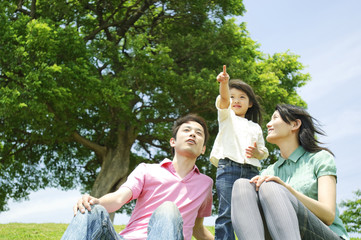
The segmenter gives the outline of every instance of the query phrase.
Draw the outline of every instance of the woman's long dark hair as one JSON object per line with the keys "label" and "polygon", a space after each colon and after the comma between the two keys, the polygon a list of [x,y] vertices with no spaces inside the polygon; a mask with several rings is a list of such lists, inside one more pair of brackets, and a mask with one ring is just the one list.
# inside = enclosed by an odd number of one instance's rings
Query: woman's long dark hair
{"label": "woman's long dark hair", "polygon": [[300,107],[288,104],[278,104],[275,110],[278,111],[283,121],[289,124],[293,121],[295,121],[298,119],[302,122],[298,136],[299,144],[307,151],[313,153],[318,152],[322,150],[325,150],[329,152],[334,155],[329,149],[318,145],[323,143],[317,140],[315,134],[325,135],[324,131],[318,127],[319,124],[317,120],[310,115],[306,110]]}
{"label": "woman's long dark hair", "polygon": [[259,96],[258,98],[254,92],[251,86],[241,80],[237,79],[233,79],[229,81],[229,87],[230,89],[234,88],[242,91],[246,93],[249,99],[250,103],[252,103],[252,107],[248,109],[245,115],[245,118],[259,124],[260,126],[262,123],[262,115],[261,111],[262,111],[261,107],[258,101]]}

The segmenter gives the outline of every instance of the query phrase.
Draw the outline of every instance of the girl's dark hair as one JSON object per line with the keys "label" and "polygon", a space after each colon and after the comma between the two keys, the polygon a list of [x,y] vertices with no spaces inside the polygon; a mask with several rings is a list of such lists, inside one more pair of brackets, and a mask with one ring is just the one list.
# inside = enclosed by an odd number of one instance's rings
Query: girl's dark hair
{"label": "girl's dark hair", "polygon": [[[193,114],[191,113],[177,119],[174,123],[172,130],[172,136],[175,140],[176,138],[176,136],[179,129],[182,124],[192,121],[199,123],[203,128],[204,134],[204,142],[203,147],[204,145],[205,147],[209,137],[209,134],[207,126],[205,119],[196,114]],[[174,148],[172,148],[171,151],[174,156]]]}
{"label": "girl's dark hair", "polygon": [[314,118],[304,109],[300,107],[288,104],[278,104],[275,110],[278,111],[283,121],[289,124],[293,121],[300,120],[302,124],[301,123],[300,129],[298,135],[298,139],[301,146],[307,151],[313,153],[321,151],[321,150],[325,150],[329,152],[334,155],[329,149],[318,145],[323,143],[317,140],[315,134],[326,136],[323,130],[319,128],[319,122]]}
{"label": "girl's dark hair", "polygon": [[261,107],[257,99],[259,98],[254,92],[252,88],[246,83],[241,80],[237,79],[233,79],[229,81],[229,87],[230,89],[234,88],[242,91],[246,93],[249,99],[250,103],[252,103],[252,107],[248,109],[246,113],[245,118],[259,124],[260,125],[262,124],[262,120]]}

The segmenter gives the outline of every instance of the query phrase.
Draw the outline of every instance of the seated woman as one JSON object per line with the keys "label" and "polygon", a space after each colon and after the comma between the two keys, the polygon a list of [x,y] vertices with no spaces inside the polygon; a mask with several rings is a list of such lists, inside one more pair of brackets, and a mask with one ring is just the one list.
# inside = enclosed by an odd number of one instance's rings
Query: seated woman
{"label": "seated woman", "polygon": [[280,155],[278,161],[263,171],[260,176],[256,176],[250,180],[241,178],[234,183],[232,195],[232,222],[237,236],[240,240],[247,239],[271,239],[275,240],[296,239],[319,239],[317,240],[350,239],[340,218],[336,202],[336,167],[334,158],[331,151],[318,145],[319,141],[315,138],[315,133],[323,135],[322,131],[314,125],[314,119],[303,109],[297,106],[281,104],[277,106],[271,120],[267,125],[268,131],[267,141],[277,145],[280,149]]}

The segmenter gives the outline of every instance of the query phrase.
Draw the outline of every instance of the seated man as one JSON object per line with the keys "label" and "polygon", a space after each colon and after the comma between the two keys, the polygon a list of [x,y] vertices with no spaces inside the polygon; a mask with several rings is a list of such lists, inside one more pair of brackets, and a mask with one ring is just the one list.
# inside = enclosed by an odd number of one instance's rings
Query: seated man
{"label": "seated man", "polygon": [[[74,218],[61,239],[130,239],[134,240],[153,239],[165,239],[169,240],[178,239],[191,240],[192,234],[198,239],[214,239],[213,235],[203,226],[203,218],[211,215],[212,203],[212,188],[213,182],[211,178],[201,173],[195,164],[197,157],[205,152],[208,135],[207,126],[203,118],[193,114],[189,114],[177,120],[172,129],[173,133],[170,143],[174,154],[173,160],[165,159],[160,164],[140,164],[129,176],[127,180],[117,191],[105,195],[99,199],[84,194],[74,207]],[[129,222],[120,234],[116,233],[109,218],[108,212],[114,212],[132,199],[138,199]],[[79,210],[83,214],[76,214]]]}

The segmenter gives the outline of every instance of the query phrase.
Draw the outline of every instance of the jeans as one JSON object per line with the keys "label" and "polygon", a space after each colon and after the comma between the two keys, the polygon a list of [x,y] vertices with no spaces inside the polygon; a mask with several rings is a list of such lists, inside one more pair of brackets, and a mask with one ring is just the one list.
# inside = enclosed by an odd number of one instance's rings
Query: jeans
{"label": "jeans", "polygon": [[299,239],[316,240],[340,240],[340,237],[336,234],[306,207],[292,194],[283,186],[273,181],[265,182],[260,186],[259,191],[256,191],[254,183],[250,183],[248,179],[239,179],[234,183],[232,202],[232,222],[238,239],[243,240],[260,240],[268,239],[279,240],[290,239],[295,240]]}
{"label": "jeans", "polygon": [[[83,215],[78,211],[77,215],[74,217],[61,239],[64,240],[99,240],[97,239],[106,240],[125,240],[125,238],[116,233],[111,221],[108,213],[104,207],[100,205],[93,205],[90,213],[87,209]],[[173,203],[168,201],[159,206],[153,213],[148,224],[148,240],[167,240],[171,239],[178,240],[183,240],[183,221],[177,206]]]}
{"label": "jeans", "polygon": [[231,210],[232,188],[235,181],[240,178],[246,178],[250,179],[255,176],[259,174],[257,167],[247,164],[240,164],[233,161],[227,158],[223,159],[220,159],[218,165],[216,179],[216,186],[218,199],[219,201],[218,216],[215,223],[215,239],[218,240],[222,239],[225,240],[235,240],[234,231],[231,219]]}

